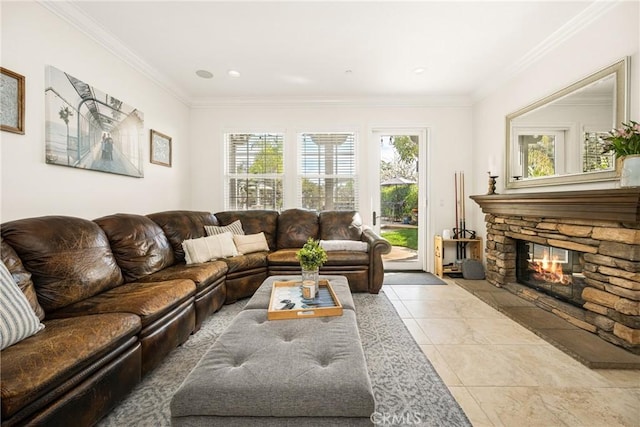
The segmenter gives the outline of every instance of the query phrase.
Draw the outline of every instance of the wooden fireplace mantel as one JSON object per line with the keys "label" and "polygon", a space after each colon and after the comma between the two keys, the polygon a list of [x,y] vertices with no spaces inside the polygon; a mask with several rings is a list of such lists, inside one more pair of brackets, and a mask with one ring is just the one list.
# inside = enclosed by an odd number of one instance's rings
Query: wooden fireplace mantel
{"label": "wooden fireplace mantel", "polygon": [[574,219],[618,221],[628,223],[640,223],[640,188],[620,188],[618,189],[554,192],[520,193],[469,196],[482,208],[483,213],[502,215],[544,217]]}

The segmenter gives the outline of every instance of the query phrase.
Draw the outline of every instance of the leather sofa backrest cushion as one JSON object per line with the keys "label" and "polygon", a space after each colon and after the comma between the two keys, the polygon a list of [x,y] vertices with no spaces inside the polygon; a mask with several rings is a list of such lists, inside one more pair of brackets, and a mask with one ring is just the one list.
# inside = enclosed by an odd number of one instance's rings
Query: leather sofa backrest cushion
{"label": "leather sofa backrest cushion", "polygon": [[278,220],[277,235],[277,249],[296,248],[302,248],[310,236],[317,240],[319,232],[319,220],[317,212],[300,209],[289,209],[280,213]]}
{"label": "leather sofa backrest cushion", "polygon": [[245,234],[246,235],[258,234],[263,231],[271,252],[276,249],[276,237],[278,217],[279,215],[277,211],[267,210],[248,210],[246,211],[230,211],[218,212],[215,215],[220,225],[228,225],[237,220],[240,220]]}
{"label": "leather sofa backrest cushion", "polygon": [[123,284],[122,273],[111,250],[107,236],[97,224],[90,220],[65,216],[46,216],[12,221],[2,225],[2,237],[11,245],[22,261],[25,268],[31,273],[38,300],[45,312],[53,311]]}
{"label": "leather sofa backrest cushion", "polygon": [[205,225],[220,225],[215,217],[211,212],[195,211],[186,211],[174,210],[148,214],[147,216],[162,228],[172,247],[174,252],[175,261],[180,262],[185,260],[185,256],[182,244],[185,240],[200,238],[206,236]]}
{"label": "leather sofa backrest cushion", "polygon": [[362,220],[360,214],[355,211],[323,211],[319,213],[320,240],[361,240],[362,230]]}
{"label": "leather sofa backrest cushion", "polygon": [[132,214],[114,214],[94,220],[106,234],[109,240],[112,251],[123,273],[126,282],[133,282],[140,278],[168,267],[174,264],[175,260],[172,246],[161,227],[149,218],[145,216]]}
{"label": "leather sofa backrest cushion", "polygon": [[24,267],[20,259],[14,250],[4,239],[0,238],[0,255],[3,262],[11,274],[14,280],[24,294],[37,317],[42,321],[45,317],[44,311],[38,301],[34,285],[31,279],[31,275]]}

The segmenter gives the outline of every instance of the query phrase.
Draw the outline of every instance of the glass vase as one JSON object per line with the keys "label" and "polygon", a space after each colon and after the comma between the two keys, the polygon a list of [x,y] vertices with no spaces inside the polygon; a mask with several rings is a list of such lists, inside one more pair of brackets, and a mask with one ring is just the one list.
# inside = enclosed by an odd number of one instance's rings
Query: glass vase
{"label": "glass vase", "polygon": [[315,295],[317,295],[319,288],[318,282],[319,276],[319,269],[317,268],[309,270],[303,268],[301,273],[302,277],[302,282],[309,281],[313,281],[315,288]]}

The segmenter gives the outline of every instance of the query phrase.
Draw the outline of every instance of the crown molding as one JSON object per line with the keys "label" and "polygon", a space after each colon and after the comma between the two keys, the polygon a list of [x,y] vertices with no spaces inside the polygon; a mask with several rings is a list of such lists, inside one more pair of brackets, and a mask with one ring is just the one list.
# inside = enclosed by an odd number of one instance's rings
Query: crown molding
{"label": "crown molding", "polygon": [[76,5],[68,1],[56,1],[38,0],[38,3],[77,29],[102,46],[108,51],[148,78],[163,89],[183,103],[189,106],[189,96],[162,73],[140,58],[136,53],[131,50],[119,39],[115,37],[107,31],[98,23],[79,9]]}
{"label": "crown molding", "polygon": [[533,48],[525,54],[516,62],[499,73],[492,78],[489,78],[487,83],[483,85],[472,93],[471,98],[474,102],[479,101],[494,91],[501,85],[512,79],[542,59],[549,53],[564,43],[574,35],[588,26],[598,19],[608,11],[618,6],[624,0],[596,0]]}
{"label": "crown molding", "polygon": [[192,99],[190,105],[193,108],[230,107],[236,106],[275,107],[334,107],[339,106],[348,107],[469,107],[473,104],[468,96],[402,96],[390,97],[382,96],[378,97],[368,96],[308,97],[277,97],[219,97]]}

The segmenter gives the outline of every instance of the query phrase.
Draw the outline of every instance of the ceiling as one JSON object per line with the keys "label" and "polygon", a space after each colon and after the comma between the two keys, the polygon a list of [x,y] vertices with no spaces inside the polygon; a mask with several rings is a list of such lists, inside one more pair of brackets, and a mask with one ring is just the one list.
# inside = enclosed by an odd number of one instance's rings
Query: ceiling
{"label": "ceiling", "polygon": [[[210,102],[257,99],[278,100],[417,99],[431,97],[480,97],[500,82],[514,75],[610,6],[610,2],[576,1],[413,1],[409,2],[387,1],[297,1],[277,2],[264,1],[94,1],[42,2],[45,6],[62,16],[191,106]],[[204,79],[196,75],[196,70],[208,70],[213,78]],[[240,77],[229,76],[228,70],[238,70]]]}

